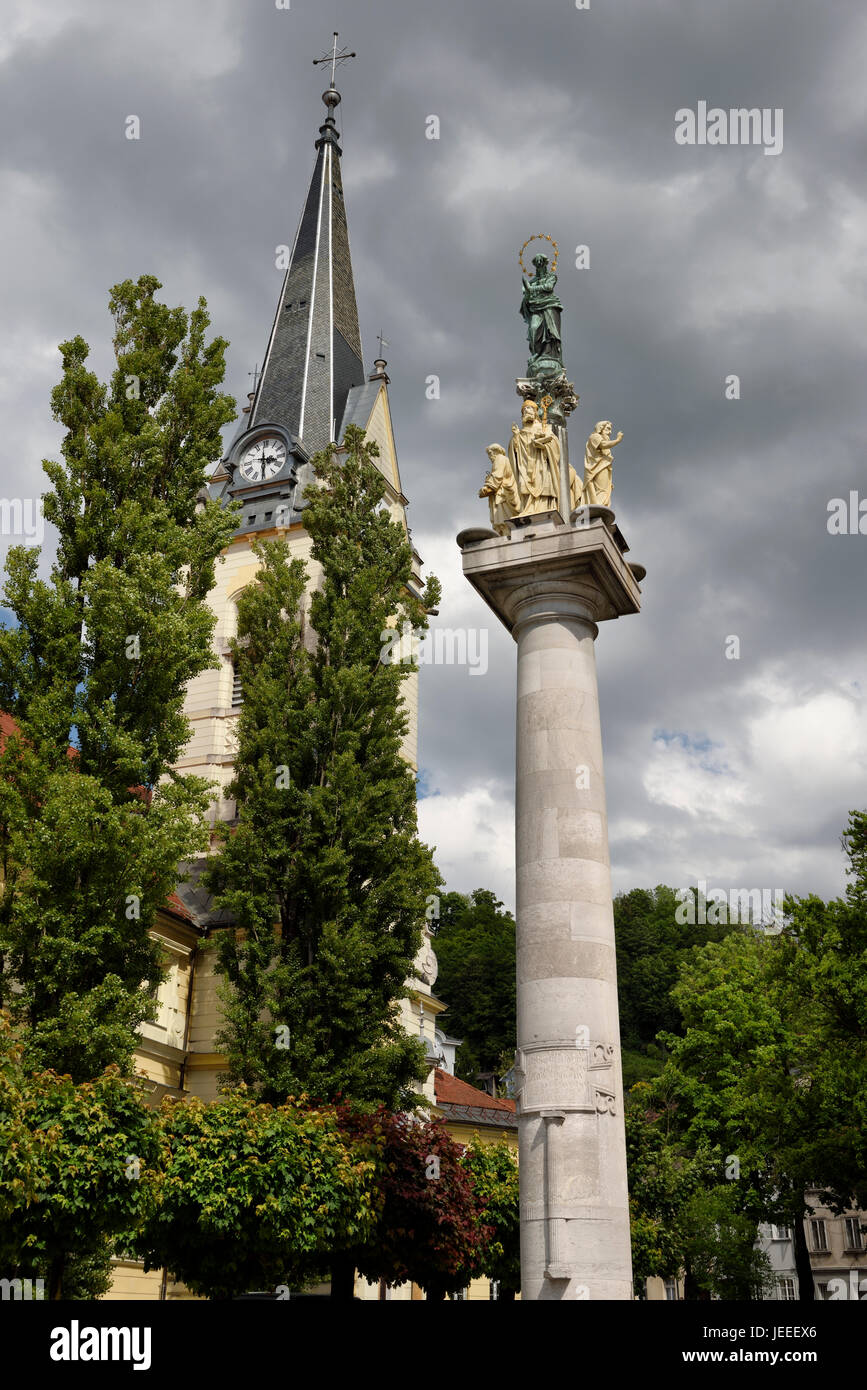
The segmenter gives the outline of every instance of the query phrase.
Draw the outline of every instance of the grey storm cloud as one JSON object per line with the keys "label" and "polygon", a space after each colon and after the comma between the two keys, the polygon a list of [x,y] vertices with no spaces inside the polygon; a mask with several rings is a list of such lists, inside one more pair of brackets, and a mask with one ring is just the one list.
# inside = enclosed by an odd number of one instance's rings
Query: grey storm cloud
{"label": "grey storm cloud", "polygon": [[[867,804],[863,598],[867,537],[828,535],[828,500],[867,488],[864,465],[867,225],[865,189],[867,18],[856,5],[820,6],[801,0],[687,4],[663,0],[596,0],[582,12],[567,0],[436,0],[292,1],[290,9],[231,0],[72,1],[60,9],[12,0],[0,49],[2,374],[5,496],[34,497],[41,489],[40,459],[58,450],[47,397],[58,375],[57,342],[81,332],[103,373],[109,361],[108,288],[118,280],[153,271],[173,304],[207,296],[215,330],[230,340],[227,386],[241,402],[264,351],[280,281],[275,248],[291,241],[312,167],[324,79],[310,61],[328,47],[332,27],[358,56],[340,71],[343,171],[365,355],[371,362],[380,328],[387,335],[391,404],[415,544],[446,586],[439,624],[489,629],[486,673],[446,664],[423,668],[421,690],[422,830],[435,842],[449,887],[490,886],[512,902],[511,813],[514,749],[514,647],[461,577],[455,532],[484,520],[485,445],[507,439],[526,358],[517,250],[533,232],[557,238],[567,369],[582,400],[570,426],[573,460],[597,419],[610,417],[626,437],[617,455],[613,504],[635,559],[647,565],[643,614],[603,626],[597,644],[615,885],[696,881],[836,894],[844,884],[838,839],[850,808]],[[783,109],[784,149],[677,145],[675,112],[707,106]],[[127,116],[140,118],[141,139],[125,139]],[[740,377],[740,399],[725,398],[728,375]],[[577,269],[575,247],[589,246],[589,268]],[[439,117],[439,140],[425,138],[428,116]],[[730,635],[740,639],[739,660],[724,656]],[[439,377],[440,399],[427,400],[425,382]]]}

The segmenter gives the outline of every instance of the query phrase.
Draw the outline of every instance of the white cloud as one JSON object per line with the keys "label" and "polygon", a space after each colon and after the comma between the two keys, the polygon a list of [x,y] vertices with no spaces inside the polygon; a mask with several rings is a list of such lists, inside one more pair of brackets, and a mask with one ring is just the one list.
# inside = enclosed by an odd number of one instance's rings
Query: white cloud
{"label": "white cloud", "polygon": [[494,782],[451,795],[433,795],[420,802],[418,807],[420,836],[427,843],[436,847],[436,860],[450,891],[469,892],[480,887],[492,889],[510,908],[514,908],[514,814],[512,804]]}
{"label": "white cloud", "polygon": [[668,737],[656,736],[642,779],[645,792],[652,803],[684,812],[697,821],[745,826],[745,810],[751,799],[748,787],[720,755],[721,750],[710,750],[705,742],[695,743],[685,736]]}

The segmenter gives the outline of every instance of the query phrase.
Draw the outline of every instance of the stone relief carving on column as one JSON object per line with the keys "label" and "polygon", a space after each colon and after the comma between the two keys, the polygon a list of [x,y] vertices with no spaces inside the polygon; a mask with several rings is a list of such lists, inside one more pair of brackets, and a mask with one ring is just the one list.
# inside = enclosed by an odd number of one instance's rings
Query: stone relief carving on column
{"label": "stone relief carving on column", "polygon": [[590,1069],[606,1068],[613,1065],[614,1055],[614,1045],[598,1042],[593,1044],[590,1065]]}
{"label": "stone relief carving on column", "polygon": [[599,1114],[616,1115],[616,1093],[603,1084],[608,1078],[598,1078],[590,1073],[609,1070],[614,1067],[615,1053],[614,1045],[597,1042],[577,1046],[573,1038],[567,1041],[548,1041],[528,1046],[517,1052],[514,1075],[519,1113],[540,1112],[553,1107],[563,1111],[594,1111]]}

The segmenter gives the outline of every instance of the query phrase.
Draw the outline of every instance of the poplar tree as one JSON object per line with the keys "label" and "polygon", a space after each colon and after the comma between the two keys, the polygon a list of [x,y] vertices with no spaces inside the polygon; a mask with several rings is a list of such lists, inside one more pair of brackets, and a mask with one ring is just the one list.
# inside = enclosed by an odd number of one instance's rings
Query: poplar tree
{"label": "poplar tree", "polygon": [[220,428],[234,417],[234,402],[221,391],[226,341],[206,338],[209,319],[203,298],[191,313],[158,302],[159,280],[147,276],[113,286],[109,302],[114,321],[114,371],[105,384],[88,368],[89,346],[78,336],[60,345],[64,373],[51,398],[54,418],[65,427],[60,460],[42,462],[51,487],[43,498],[44,517],[57,529],[57,552],[48,579],[39,578],[39,549],[16,545],[8,553],[4,602],[15,622],[0,632],[0,708],[16,720],[0,756],[0,1004],[10,1009],[30,1063],[88,1081],[111,1062],[128,1071],[140,1022],[154,1013],[150,993],[161,977],[161,963],[150,933],[158,909],[175,886],[178,862],[207,846],[207,783],[171,771],[190,735],[183,709],[186,682],[215,662],[210,643],[215,619],[205,601],[214,581],[215,562],[237,523],[231,510],[200,497],[208,467],[221,452]]}
{"label": "poplar tree", "polygon": [[401,688],[413,664],[384,661],[385,630],[397,620],[421,632],[440,591],[433,579],[422,596],[411,591],[412,556],[404,531],[383,506],[385,482],[374,462],[378,449],[357,427],[349,427],[342,456],[332,448],[313,459],[318,482],[306,490],[305,528],[310,537],[317,584],[306,606],[307,568],[280,540],[255,546],[263,567],[238,602],[238,635],[233,651],[244,694],[238,723],[235,777],[229,792],[237,801],[237,816],[209,880],[237,924],[221,936],[218,959],[225,976],[226,1025],[218,1040],[228,1056],[230,1076],[256,1088],[263,1099],[277,1102],[303,1091],[320,1100],[343,1096],[398,1109],[409,1103],[424,1072],[422,1047],[402,1029],[397,1008],[419,947],[427,902],[440,881],[430,850],[417,839],[415,774],[400,753],[408,721]]}

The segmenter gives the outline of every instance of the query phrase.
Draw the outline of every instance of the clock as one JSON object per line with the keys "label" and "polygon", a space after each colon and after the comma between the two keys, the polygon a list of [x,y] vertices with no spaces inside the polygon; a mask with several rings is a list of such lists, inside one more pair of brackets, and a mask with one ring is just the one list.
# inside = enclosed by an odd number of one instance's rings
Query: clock
{"label": "clock", "polygon": [[240,473],[249,482],[260,482],[272,477],[282,469],[286,460],[286,446],[279,436],[263,436],[247,448],[240,458]]}

